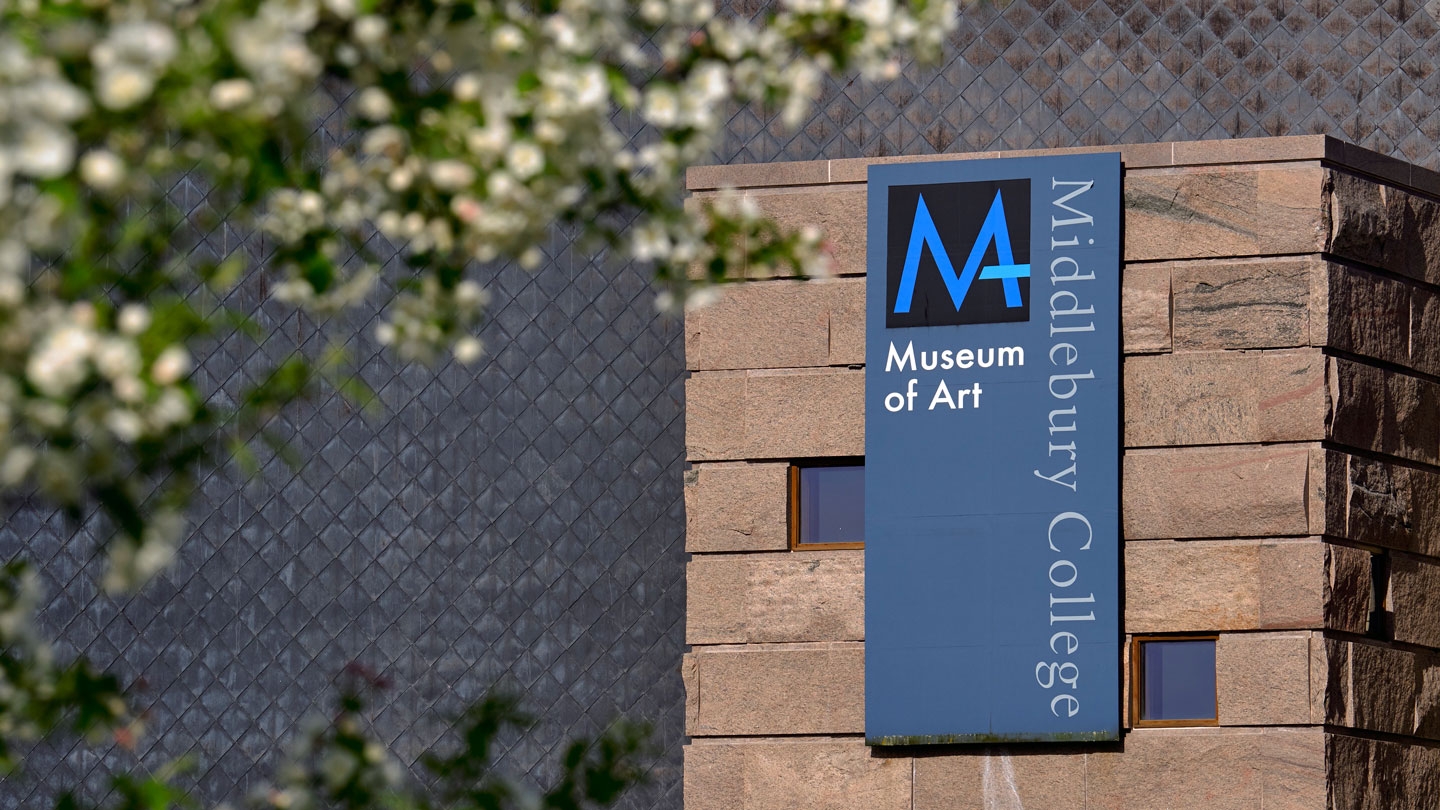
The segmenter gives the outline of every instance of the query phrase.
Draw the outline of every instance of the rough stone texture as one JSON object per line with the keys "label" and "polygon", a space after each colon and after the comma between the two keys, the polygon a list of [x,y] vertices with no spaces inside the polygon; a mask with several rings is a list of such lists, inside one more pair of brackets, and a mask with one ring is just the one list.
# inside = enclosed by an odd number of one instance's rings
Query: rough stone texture
{"label": "rough stone texture", "polygon": [[1412,341],[1410,298],[1417,287],[1372,273],[1338,264],[1328,263],[1328,315],[1325,319],[1324,345],[1337,349],[1402,365],[1410,364],[1412,342],[1423,346],[1434,345],[1436,332],[1428,336],[1414,335],[1421,340]]}
{"label": "rough stone texture", "polygon": [[1440,462],[1440,420],[1435,417],[1440,411],[1440,384],[1406,374],[1337,358],[1333,362],[1330,397],[1332,410],[1332,438],[1339,443],[1429,464]]}
{"label": "rough stone texture", "polygon": [[1440,740],[1440,659],[1433,653],[1394,648],[1377,642],[1326,639],[1326,653],[1330,662],[1330,682],[1327,687],[1327,724],[1390,734]]}
{"label": "rough stone texture", "polygon": [[1436,648],[1440,648],[1440,567],[1431,561],[1402,554],[1393,554],[1390,572],[1390,599],[1394,614],[1394,637],[1396,641]]}
{"label": "rough stone texture", "polygon": [[1328,805],[1332,810],[1396,810],[1430,806],[1440,791],[1440,748],[1370,739],[1341,734],[1326,734]]}
{"label": "rough stone texture", "polygon": [[1311,441],[1325,438],[1324,425],[1326,408],[1325,359],[1319,350],[1304,350],[1256,353],[1222,352],[1189,353],[1127,358],[1124,363],[1125,445],[1129,447]]}
{"label": "rough stone texture", "polygon": [[702,647],[685,656],[684,675],[687,698],[686,732],[693,736],[770,735],[859,733],[864,731],[864,647],[860,642]]}
{"label": "rough stone texture", "polygon": [[1125,810],[1132,808],[1208,808],[1311,810],[1322,807],[1325,799],[1325,764],[1322,732],[1318,729],[1138,729],[1126,736],[1123,751],[1086,754],[1086,808]]}
{"label": "rough stone texture", "polygon": [[1440,557],[1440,473],[1357,456],[1334,453],[1337,462],[1332,475],[1334,496],[1328,499],[1342,509],[1335,523],[1336,531],[1355,541]]}
{"label": "rough stone texture", "polygon": [[1232,541],[1137,542],[1125,544],[1125,632],[1132,633],[1245,630],[1320,627],[1322,622],[1325,546],[1317,539],[1284,542]]}
{"label": "rough stone texture", "polygon": [[1241,536],[1306,536],[1323,529],[1312,526],[1308,487],[1312,451],[1306,445],[1234,449],[1175,449],[1131,451],[1124,455],[1122,488],[1124,537],[1128,539],[1169,538],[1219,538]]}
{"label": "rough stone texture", "polygon": [[689,458],[693,461],[757,458],[762,459],[863,455],[864,372],[849,370],[802,370],[796,371],[734,373],[716,372],[694,374],[686,383],[686,441]]}
{"label": "rough stone texture", "polygon": [[1366,632],[1371,608],[1370,602],[1371,582],[1371,552],[1338,545],[1327,544],[1325,548],[1327,576],[1325,586],[1325,628],[1360,634]]}
{"label": "rough stone texture", "polygon": [[778,810],[782,808],[804,808],[808,810],[911,810],[911,758],[900,756],[880,756],[860,739],[800,739],[780,740],[694,741],[685,748],[684,810]]}
{"label": "rough stone texture", "polygon": [[1311,635],[1307,632],[1282,634],[1222,633],[1217,640],[1216,657],[1218,715],[1221,726],[1307,725],[1311,723]]}
{"label": "rough stone texture", "polygon": [[1127,173],[1124,184],[1125,228],[1125,259],[1131,261],[1310,253],[1319,251],[1324,243],[1323,171],[1315,164],[1295,167],[1190,171],[1141,170]]}
{"label": "rough stone texture", "polygon": [[1181,262],[1170,265],[1173,294],[1175,350],[1199,350],[1292,347],[1312,344],[1312,276],[1319,271],[1319,260],[1287,258]]}
{"label": "rough stone texture", "polygon": [[1131,264],[1124,267],[1122,275],[1122,337],[1123,351],[1128,354],[1170,351],[1171,347],[1171,279],[1169,268],[1165,266]]}
{"label": "rough stone texture", "polygon": [[1440,203],[1428,198],[1341,171],[1331,171],[1328,178],[1332,188],[1330,199],[1330,231],[1326,252],[1404,275],[1431,284],[1440,283]]}
{"label": "rough stone texture", "polygon": [[864,638],[864,576],[862,551],[812,551],[801,554],[719,555],[694,558],[687,567],[687,643],[694,644],[825,641],[858,641]]}
{"label": "rough stone texture", "polygon": [[685,314],[687,368],[694,370],[818,367],[864,363],[864,281],[859,279],[832,279],[828,280],[760,282],[726,285],[719,301]]}
{"label": "rough stone texture", "polygon": [[1417,370],[1430,375],[1440,375],[1440,295],[1430,290],[1418,289],[1411,295],[1410,340],[1410,365]]}
{"label": "rough stone texture", "polygon": [[786,464],[705,464],[696,466],[685,474],[686,550],[692,553],[738,551],[784,550],[788,547],[788,521],[787,510],[788,488]]}

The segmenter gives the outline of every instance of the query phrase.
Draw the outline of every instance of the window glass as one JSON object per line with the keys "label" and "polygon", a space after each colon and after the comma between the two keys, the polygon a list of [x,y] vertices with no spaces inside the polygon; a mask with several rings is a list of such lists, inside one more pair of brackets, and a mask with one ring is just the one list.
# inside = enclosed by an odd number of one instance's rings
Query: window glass
{"label": "window glass", "polygon": [[1216,686],[1215,641],[1211,639],[1142,641],[1139,646],[1141,661],[1140,672],[1141,686],[1140,721],[1212,720],[1216,718]]}
{"label": "window glass", "polygon": [[858,543],[863,542],[864,502],[864,466],[818,466],[799,468],[799,504],[797,545],[813,544]]}

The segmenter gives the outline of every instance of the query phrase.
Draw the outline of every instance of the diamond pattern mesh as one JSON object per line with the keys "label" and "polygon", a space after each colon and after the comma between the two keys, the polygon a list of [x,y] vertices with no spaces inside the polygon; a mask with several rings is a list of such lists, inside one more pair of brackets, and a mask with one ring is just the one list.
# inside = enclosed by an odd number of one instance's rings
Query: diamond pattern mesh
{"label": "diamond pattern mesh", "polygon": [[1434,169],[1440,169],[1440,67],[1435,62],[1440,4],[1261,0],[1226,2],[1155,0],[966,2],[942,66],[926,68],[907,65],[897,81],[880,85],[844,78],[826,82],[818,111],[798,133],[784,132],[775,116],[754,108],[736,112],[718,157],[721,162],[755,162],[1285,135],[1327,134]]}
{"label": "diamond pattern mesh", "polygon": [[[502,767],[544,779],[544,763],[560,743],[621,713],[650,720],[657,729],[652,784],[625,799],[628,808],[679,808],[683,697],[677,666],[683,647],[681,332],[676,323],[654,317],[644,274],[579,255],[563,235],[555,236],[542,271],[499,270],[488,282],[497,301],[483,335],[490,354],[477,368],[405,369],[374,349],[365,317],[353,316],[351,349],[386,408],[371,419],[333,398],[285,413],[279,428],[306,464],[298,472],[274,461],[248,484],[223,471],[203,482],[194,531],[175,569],[140,595],[119,604],[94,595],[93,520],[74,531],[63,519],[23,503],[11,505],[0,531],[0,558],[23,552],[41,562],[52,599],[44,618],[66,653],[81,652],[135,680],[151,726],[137,755],[79,747],[35,751],[26,777],[0,785],[0,810],[37,806],[41,797],[80,782],[98,792],[113,767],[154,766],[188,751],[197,754],[199,794],[212,802],[252,787],[305,717],[326,707],[332,677],[350,660],[366,664],[395,684],[373,711],[376,729],[408,760],[436,741],[444,717],[499,679],[521,690],[542,724],[507,744]],[[1432,64],[1440,30],[1427,5],[1354,2],[1015,2],[969,4],[943,66],[909,67],[890,85],[831,79],[810,122],[790,134],[764,109],[736,111],[716,159],[749,162],[1324,132],[1440,170],[1440,71]],[[224,400],[287,350],[319,340],[313,323],[265,304],[265,291],[253,282],[236,289],[234,303],[256,312],[275,338],[258,351],[237,341],[220,341],[199,366],[202,382]],[[200,251],[265,253],[262,240],[224,226],[199,240]],[[172,193],[192,207],[207,205],[203,191],[183,179]],[[324,123],[325,137],[340,137],[344,126],[332,115]],[[737,0],[735,9],[753,15],[762,4]]]}

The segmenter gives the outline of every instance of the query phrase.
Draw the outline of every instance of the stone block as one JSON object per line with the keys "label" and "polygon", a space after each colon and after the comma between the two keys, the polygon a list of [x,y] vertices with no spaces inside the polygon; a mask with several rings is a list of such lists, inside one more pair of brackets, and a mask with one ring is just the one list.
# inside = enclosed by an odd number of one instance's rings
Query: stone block
{"label": "stone block", "polygon": [[1021,748],[988,747],[964,750],[949,755],[920,757],[914,760],[914,810],[992,810],[996,808],[1043,808],[1047,810],[1085,810],[1085,756],[1075,751],[1058,750],[1050,746],[1026,746]]}
{"label": "stone block", "polygon": [[1162,541],[1126,543],[1125,550],[1125,630],[1129,633],[1150,633],[1320,627],[1322,612],[1324,546],[1317,538],[1298,541]]}
{"label": "stone block", "polygon": [[738,372],[703,372],[692,375],[686,384],[686,439],[688,460],[697,461],[761,458],[795,458],[861,456],[864,452],[864,376],[862,370],[817,370]]}
{"label": "stone block", "polygon": [[1364,550],[1330,544],[1325,545],[1326,562],[1325,607],[1325,628],[1360,634],[1366,632],[1370,610],[1371,574],[1371,554]]}
{"label": "stone block", "polygon": [[1218,637],[1216,648],[1217,692],[1219,719],[1222,726],[1252,726],[1307,725],[1312,722],[1310,689],[1311,637],[1308,632],[1283,634],[1257,633],[1223,633]]}
{"label": "stone block", "polygon": [[1323,323],[1325,328],[1315,343],[1400,365],[1410,364],[1411,318],[1410,297],[1414,286],[1369,272],[1332,263],[1327,263],[1327,304],[1324,313],[1317,312],[1317,324]]}
{"label": "stone block", "polygon": [[1378,460],[1336,453],[1341,461],[1334,475],[1333,496],[1329,499],[1344,508],[1335,532],[1355,541],[1433,556],[1440,556],[1440,474],[1426,470],[1393,464]]}
{"label": "stone block", "polygon": [[1440,649],[1440,566],[1423,559],[1404,554],[1393,554],[1390,572],[1390,600],[1394,615],[1394,636],[1396,641]]}
{"label": "stone block", "polygon": [[683,669],[687,695],[686,733],[692,736],[713,736],[862,733],[864,729],[864,645],[854,642],[812,644],[773,644],[733,647],[701,647],[686,655]]}
{"label": "stone block", "polygon": [[1440,283],[1440,202],[1341,171],[1331,171],[1328,183],[1330,190],[1330,230],[1326,251],[1335,255],[1385,269],[1430,284]]}
{"label": "stone block", "polygon": [[[867,217],[867,193],[863,186],[833,186],[829,188],[757,192],[751,195],[763,214],[772,219],[785,231],[797,231],[809,226],[818,227],[823,233],[826,246],[833,260],[833,272],[838,275],[864,275],[866,271]],[[746,276],[750,278],[764,277],[747,269]]]}
{"label": "stone block", "polygon": [[1300,164],[1281,167],[1128,172],[1125,179],[1125,261],[1135,261],[1312,253],[1322,250],[1326,233],[1322,188],[1324,175],[1318,164]]}
{"label": "stone block", "polygon": [[1391,734],[1410,735],[1416,732],[1418,687],[1415,654],[1371,643],[1349,642],[1347,651],[1348,673],[1335,673],[1348,680],[1346,723],[1350,727]]}
{"label": "stone block", "polygon": [[793,554],[709,555],[693,559],[687,566],[687,642],[691,644],[724,644],[774,642],[857,641],[864,639],[864,593],[863,552],[857,551],[821,551]]}
{"label": "stone block", "polygon": [[1312,632],[1309,645],[1310,665],[1309,670],[1310,692],[1310,724],[1321,725],[1327,722],[1327,702],[1329,698],[1329,688],[1331,665],[1328,658],[1326,640],[1321,632]]}
{"label": "stone block", "polygon": [[1132,265],[1125,266],[1122,275],[1122,303],[1121,310],[1123,350],[1127,354],[1166,352],[1171,350],[1171,289],[1170,268],[1166,265]]}
{"label": "stone block", "polygon": [[1436,796],[1440,794],[1440,748],[1357,737],[1346,734],[1326,734],[1326,759],[1329,766],[1327,807],[1337,810],[1391,810],[1432,806]]}
{"label": "stone block", "polygon": [[1126,358],[1124,362],[1125,446],[1130,447],[1316,441],[1325,438],[1326,397],[1325,384],[1325,358],[1317,348],[1274,352],[1204,352]]}
{"label": "stone block", "polygon": [[1417,288],[1412,292],[1409,342],[1410,356],[1409,365],[1420,372],[1432,375],[1440,375],[1440,294],[1424,289]]}
{"label": "stone block", "polygon": [[1087,753],[1086,808],[1125,810],[1132,808],[1206,808],[1210,810],[1252,810],[1261,806],[1269,810],[1311,810],[1325,806],[1326,774],[1323,737],[1320,729],[1137,729],[1128,734],[1122,751]]}
{"label": "stone block", "polygon": [[1332,419],[1331,436],[1338,443],[1429,464],[1440,462],[1440,420],[1435,417],[1440,411],[1440,385],[1421,378],[1335,357],[1330,385]]}
{"label": "stone block", "polygon": [[1291,347],[1311,345],[1312,277],[1320,263],[1317,259],[1277,258],[1182,262],[1171,265],[1174,317],[1174,348],[1178,350],[1203,350]]}
{"label": "stone block", "polygon": [[795,808],[810,810],[911,810],[911,757],[887,755],[867,747],[862,739],[795,739],[777,740],[696,740],[684,748],[684,807],[688,810],[777,810]]}
{"label": "stone block", "polygon": [[697,466],[686,474],[684,490],[686,517],[686,550],[693,553],[735,551],[784,550],[788,548],[788,488],[786,464],[707,464]]}
{"label": "stone block", "polygon": [[720,299],[710,305],[689,311],[685,314],[685,341],[686,367],[690,370],[723,370],[817,366],[829,365],[829,314],[819,282],[796,282],[775,281],[720,285]]}
{"label": "stone block", "polygon": [[1188,448],[1128,451],[1123,460],[1123,524],[1125,539],[1309,536],[1312,532],[1308,485],[1311,450],[1303,446],[1224,449]]}

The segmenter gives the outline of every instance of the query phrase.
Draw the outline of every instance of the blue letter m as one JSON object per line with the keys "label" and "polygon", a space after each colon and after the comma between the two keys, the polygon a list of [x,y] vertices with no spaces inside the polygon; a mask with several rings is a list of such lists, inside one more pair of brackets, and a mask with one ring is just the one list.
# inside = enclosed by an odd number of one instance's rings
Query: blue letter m
{"label": "blue letter m", "polygon": [[[961,273],[957,277],[923,197],[919,196],[904,266],[898,289],[894,312],[898,314],[908,313],[911,307],[922,249],[928,247],[956,309],[960,309],[978,272],[979,279],[998,279],[1002,281],[1006,304],[1009,309],[1023,306],[1017,279],[1030,277],[1030,265],[1015,264],[1000,192],[998,190]],[[979,268],[988,245],[994,241],[999,264]]]}

